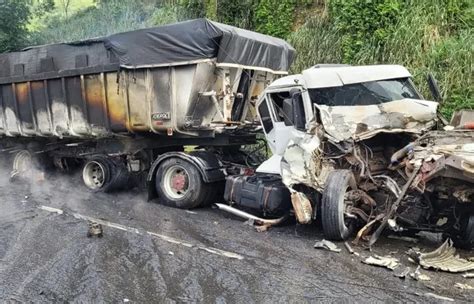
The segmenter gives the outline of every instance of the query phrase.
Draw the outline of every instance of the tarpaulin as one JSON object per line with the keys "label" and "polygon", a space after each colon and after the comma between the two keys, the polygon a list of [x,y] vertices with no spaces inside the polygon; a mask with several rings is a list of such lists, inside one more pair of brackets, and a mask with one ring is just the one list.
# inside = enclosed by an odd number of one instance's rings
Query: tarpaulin
{"label": "tarpaulin", "polygon": [[9,77],[78,69],[104,66],[112,64],[118,64],[124,68],[134,68],[185,64],[206,59],[215,59],[219,64],[243,66],[247,68],[266,69],[275,72],[287,72],[295,56],[295,50],[284,40],[269,36],[203,19],[196,19],[188,21],[157,27],[116,34],[105,37],[69,43],[47,45],[29,48],[19,52],[0,54],[0,77]]}

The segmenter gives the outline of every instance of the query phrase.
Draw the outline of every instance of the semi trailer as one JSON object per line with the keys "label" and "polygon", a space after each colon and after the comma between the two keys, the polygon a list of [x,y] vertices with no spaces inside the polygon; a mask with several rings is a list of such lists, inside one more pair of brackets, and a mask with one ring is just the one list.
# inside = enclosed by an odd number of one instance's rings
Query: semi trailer
{"label": "semi trailer", "polygon": [[[91,191],[109,191],[122,188],[138,175],[148,174],[149,196],[158,196],[159,201],[179,207],[188,208],[200,206],[214,197],[215,191],[211,191],[215,183],[222,183],[225,177],[219,163],[235,156],[232,152],[242,145],[255,143],[258,124],[247,120],[250,116],[249,107],[276,77],[287,73],[295,54],[294,49],[283,40],[203,19],[198,19],[159,27],[145,29],[77,42],[31,47],[17,52],[0,54],[0,149],[12,165],[13,177],[32,172],[32,164],[41,169],[55,167],[64,170],[78,165],[82,166],[84,183]],[[184,146],[201,147],[201,151],[184,153]]]}
{"label": "semi trailer", "polygon": [[[396,65],[355,66],[335,65],[317,65],[295,75],[286,76],[295,55],[294,49],[283,40],[202,19],[72,43],[41,46],[0,55],[0,151],[12,163],[12,177],[28,174],[37,169],[81,167],[84,184],[91,191],[110,191],[123,188],[142,178],[149,197],[169,206],[187,209],[214,203],[221,209],[262,224],[263,228],[281,223],[293,215],[300,224],[321,222],[326,238],[343,241],[355,234],[356,240],[372,245],[386,228],[403,234],[426,230],[446,233],[463,246],[472,247],[474,240],[474,139],[472,112],[460,112],[449,125],[438,113],[439,92],[433,79],[430,83],[438,102],[425,100],[416,89],[407,68]],[[240,148],[253,145],[262,133],[271,151],[265,161],[256,165],[254,152]]]}

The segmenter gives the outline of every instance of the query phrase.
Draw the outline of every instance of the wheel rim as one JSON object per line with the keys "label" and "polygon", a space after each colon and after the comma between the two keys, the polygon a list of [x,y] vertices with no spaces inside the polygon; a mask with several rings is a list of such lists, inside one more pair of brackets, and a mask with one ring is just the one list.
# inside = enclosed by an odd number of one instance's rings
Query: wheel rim
{"label": "wheel rim", "polygon": [[349,217],[348,214],[348,209],[353,205],[353,201],[349,200],[348,197],[348,193],[350,188],[349,185],[344,189],[343,208],[344,212],[343,213],[343,221],[346,229],[349,229],[353,222],[353,218]]}
{"label": "wheel rim", "polygon": [[174,165],[166,170],[166,172],[164,172],[163,183],[164,188],[165,192],[170,198],[175,199],[180,199],[184,197],[187,193],[189,189],[189,175],[185,168],[178,165]]}
{"label": "wheel rim", "polygon": [[27,151],[21,151],[16,154],[16,155],[14,159],[13,168],[14,171],[18,173],[24,173],[32,169],[32,163],[33,165],[31,153]]}
{"label": "wheel rim", "polygon": [[83,180],[86,186],[93,190],[101,189],[104,185],[106,180],[106,170],[103,164],[99,162],[95,161],[90,161],[84,166],[83,173]]}

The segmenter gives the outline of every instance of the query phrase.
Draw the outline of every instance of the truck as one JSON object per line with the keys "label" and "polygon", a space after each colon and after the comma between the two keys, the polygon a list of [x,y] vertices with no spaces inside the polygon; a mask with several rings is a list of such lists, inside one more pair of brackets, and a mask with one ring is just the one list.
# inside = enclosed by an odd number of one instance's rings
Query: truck
{"label": "truck", "polygon": [[[35,47],[20,52],[0,55],[0,143],[2,151],[12,162],[12,177],[30,173],[36,168],[55,167],[63,170],[80,165],[84,184],[92,191],[109,191],[123,189],[133,181],[143,181],[150,198],[169,206],[188,209],[215,203],[218,208],[255,222],[263,229],[279,224],[293,215],[300,224],[321,223],[325,237],[334,240],[345,240],[355,234],[355,242],[364,241],[371,247],[385,230],[401,233],[414,233],[425,230],[448,234],[461,246],[471,248],[474,243],[474,151],[473,112],[461,111],[449,123],[439,114],[438,105],[441,99],[435,80],[430,78],[430,87],[437,102],[425,100],[417,90],[407,69],[398,65],[352,66],[324,64],[314,66],[297,74],[285,77],[295,56],[295,50],[283,40],[202,19],[73,43]],[[262,133],[271,152],[261,164],[255,161],[255,151],[244,148],[256,144]]]}

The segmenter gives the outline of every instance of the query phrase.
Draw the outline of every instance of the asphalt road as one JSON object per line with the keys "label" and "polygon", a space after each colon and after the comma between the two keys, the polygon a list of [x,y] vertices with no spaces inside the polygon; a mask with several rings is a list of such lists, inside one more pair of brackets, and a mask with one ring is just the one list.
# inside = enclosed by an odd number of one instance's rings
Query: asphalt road
{"label": "asphalt road", "polygon": [[[414,244],[382,238],[371,253],[360,247],[353,247],[361,256],[350,255],[342,244],[338,244],[342,251],[338,253],[314,249],[312,245],[323,237],[317,226],[301,226],[293,224],[273,228],[266,232],[259,232],[239,219],[211,208],[206,208],[189,211],[179,210],[146,201],[145,194],[137,190],[116,194],[92,194],[85,189],[77,176],[55,176],[42,183],[22,184],[9,184],[4,170],[0,179],[0,302],[38,302],[178,303],[277,303],[338,302],[441,302],[425,294],[432,293],[452,298],[460,302],[474,300],[474,292],[454,288],[455,282],[474,284],[460,275],[422,271],[431,277],[430,282],[419,282],[409,278],[403,280],[395,277],[389,269],[362,264],[360,260],[372,254],[390,254],[401,259],[404,265],[414,267],[408,260],[405,251]],[[85,217],[91,217],[103,222],[103,238],[87,238],[88,223]],[[428,249],[435,244],[423,243],[416,246]]]}

